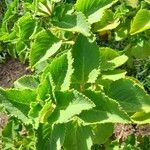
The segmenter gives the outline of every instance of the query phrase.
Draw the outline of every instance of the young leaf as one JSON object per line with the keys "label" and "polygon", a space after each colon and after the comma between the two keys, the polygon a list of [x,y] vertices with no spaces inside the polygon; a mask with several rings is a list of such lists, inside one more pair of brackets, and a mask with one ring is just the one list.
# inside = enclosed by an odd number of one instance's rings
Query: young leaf
{"label": "young leaf", "polygon": [[43,30],[38,33],[37,34],[35,38],[35,41],[32,43],[30,55],[30,66],[32,67],[36,65],[36,64],[46,60],[53,55],[58,51],[60,47],[62,42],[49,31]]}
{"label": "young leaf", "polygon": [[41,79],[41,83],[39,85],[37,89],[37,93],[38,93],[37,97],[39,100],[43,100],[50,99],[50,98],[54,100],[55,100],[55,96],[54,92],[55,88],[56,88],[52,79],[52,77],[50,73],[48,73],[45,78],[43,78]]}
{"label": "young leaf", "polygon": [[133,20],[132,24],[131,25],[130,34],[133,35],[144,31],[148,29],[150,29],[150,18],[149,20],[150,16],[150,11],[145,9],[140,9],[137,13]]}

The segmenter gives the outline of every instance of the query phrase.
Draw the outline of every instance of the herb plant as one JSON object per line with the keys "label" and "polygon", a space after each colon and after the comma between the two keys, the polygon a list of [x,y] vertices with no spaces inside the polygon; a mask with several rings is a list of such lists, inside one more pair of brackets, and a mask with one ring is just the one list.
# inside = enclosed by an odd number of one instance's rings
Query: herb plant
{"label": "herb plant", "polygon": [[[3,18],[0,33],[0,40],[10,48],[8,52],[15,57],[17,57],[24,62],[29,59],[29,67],[35,71],[35,75],[24,76],[14,82],[13,88],[7,89],[0,88],[0,99],[3,110],[9,115],[9,119],[8,123],[2,132],[3,149],[16,149],[63,150],[90,150],[93,144],[104,144],[113,133],[113,124],[118,123],[126,124],[131,123],[142,124],[150,122],[150,98],[139,81],[126,75],[126,71],[120,68],[126,63],[132,67],[132,59],[140,54],[144,57],[150,53],[145,49],[148,47],[150,23],[150,19],[144,15],[150,16],[149,0],[131,2],[127,0],[123,1],[115,0],[77,0],[75,4],[69,1],[65,2],[60,0],[25,0],[23,1],[15,0],[7,5],[7,10]],[[107,32],[106,41],[111,41],[132,40],[121,52],[109,47],[103,47],[102,43],[97,43],[96,34],[100,36],[104,41]],[[137,45],[138,40],[142,41]],[[127,18],[131,15],[131,19]],[[131,35],[127,40],[128,35]],[[140,50],[139,46],[143,47]],[[132,14],[131,10],[134,10]]]}

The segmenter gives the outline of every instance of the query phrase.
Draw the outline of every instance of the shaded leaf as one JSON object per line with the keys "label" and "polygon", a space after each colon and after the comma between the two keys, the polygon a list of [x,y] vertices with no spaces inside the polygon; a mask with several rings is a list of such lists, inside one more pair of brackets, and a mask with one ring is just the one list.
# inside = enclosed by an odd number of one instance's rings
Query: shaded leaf
{"label": "shaded leaf", "polygon": [[103,144],[107,141],[110,136],[112,136],[114,130],[113,125],[114,124],[101,124],[93,126],[93,133],[94,131],[93,142],[95,144]]}

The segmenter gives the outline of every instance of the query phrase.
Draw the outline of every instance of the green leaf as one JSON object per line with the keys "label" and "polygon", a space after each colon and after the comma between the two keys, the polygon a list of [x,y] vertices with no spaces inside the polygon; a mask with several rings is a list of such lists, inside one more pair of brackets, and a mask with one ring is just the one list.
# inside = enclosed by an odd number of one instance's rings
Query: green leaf
{"label": "green leaf", "polygon": [[150,16],[150,11],[145,9],[140,9],[137,13],[133,20],[133,21],[131,25],[130,34],[132,35],[145,31],[145,30],[150,29],[150,18],[149,20]]}
{"label": "green leaf", "polygon": [[90,26],[87,21],[86,18],[83,13],[79,12],[76,12],[78,13],[72,15],[68,15],[62,16],[61,20],[60,20],[57,22],[53,22],[53,24],[59,28],[64,30],[67,31],[76,32],[81,33],[86,36],[90,36],[91,35],[90,30]]}
{"label": "green leaf", "polygon": [[54,150],[61,150],[61,148],[63,145],[65,139],[66,129],[66,125],[64,124],[56,124],[58,125],[54,125],[52,128],[52,131],[50,137],[49,149]]}
{"label": "green leaf", "polygon": [[93,133],[94,131],[93,142],[95,144],[104,144],[108,139],[108,138],[112,136],[114,130],[113,125],[114,124],[99,124],[94,126],[93,127]]}
{"label": "green leaf", "polygon": [[26,13],[23,17],[19,18],[18,23],[17,21],[17,25],[19,29],[19,34],[18,35],[20,39],[25,40],[29,40],[30,36],[31,36],[35,29],[36,24],[35,21],[30,14],[31,13]]}
{"label": "green leaf", "polygon": [[99,74],[99,50],[98,45],[97,47],[95,40],[94,42],[81,35],[79,35],[74,46],[72,50],[72,56],[74,59],[73,65],[74,71],[72,79],[72,81],[76,83],[80,83],[83,84],[87,82],[92,82],[93,84],[97,78]]}
{"label": "green leaf", "polygon": [[15,0],[11,2],[7,7],[7,9],[4,15],[2,22],[2,31],[7,32],[8,30],[8,26],[7,28],[8,23],[12,18],[13,20],[13,16],[14,17],[17,10],[18,2],[18,0]]}
{"label": "green leaf", "polygon": [[136,112],[140,111],[148,113],[149,111],[150,113],[150,97],[141,87],[141,85],[134,81],[130,79],[121,79],[112,83],[109,90],[108,95],[115,100],[119,102],[119,103],[123,108],[125,111],[130,112]]}
{"label": "green leaf", "polygon": [[18,89],[36,89],[38,87],[39,83],[38,79],[34,76],[32,75],[26,75],[20,78],[14,82],[14,87]]}
{"label": "green leaf", "polygon": [[0,99],[1,103],[10,114],[11,116],[15,116],[16,117],[26,124],[31,123],[28,117],[27,117],[29,109],[30,109],[30,103],[34,101],[36,101],[36,95],[35,91],[24,89],[26,90],[17,90],[13,89],[7,90],[0,89]]}
{"label": "green leaf", "polygon": [[142,40],[144,41],[138,41],[138,43],[134,46],[131,48],[131,55],[135,57],[136,58],[141,58],[139,59],[144,58],[148,58],[146,57],[150,56],[150,50],[149,52],[150,46],[150,40],[148,41]]}
{"label": "green leaf", "polygon": [[139,0],[125,0],[125,2],[127,6],[131,6],[133,8],[137,8],[139,3]]}
{"label": "green leaf", "polygon": [[30,55],[30,66],[32,67],[36,65],[36,64],[46,60],[53,55],[58,51],[60,47],[62,42],[50,32],[45,30],[43,30],[38,33],[37,34],[35,38],[35,41],[32,43]]}
{"label": "green leaf", "polygon": [[119,52],[116,51],[110,48],[104,47],[103,49],[101,46],[100,51],[100,69],[103,71],[112,70],[124,64],[128,59],[128,58],[127,56],[123,54],[124,55],[120,55]]}
{"label": "green leaf", "polygon": [[114,70],[110,71],[107,71],[102,73],[102,78],[101,76],[102,80],[107,80],[105,79],[115,81],[121,79],[121,78],[125,78],[125,76],[127,72],[122,70]]}
{"label": "green leaf", "polygon": [[12,149],[12,147],[15,149],[21,150],[22,149],[27,149],[34,150],[36,149],[36,145],[37,139],[35,136],[36,135],[35,132],[31,127],[32,126],[27,126],[27,128],[23,125],[16,119],[11,118],[5,127],[2,132],[2,140],[3,142],[2,149],[6,150],[11,149]]}
{"label": "green leaf", "polygon": [[53,101],[48,100],[44,105],[39,114],[39,122],[42,123],[47,122],[47,119],[51,114],[54,110],[55,109],[55,105],[51,102]]}
{"label": "green leaf", "polygon": [[143,0],[146,2],[150,4],[150,0]]}
{"label": "green leaf", "polygon": [[95,108],[90,110],[84,111],[79,115],[79,117],[82,121],[81,122],[85,125],[94,124],[111,123],[129,123],[130,121],[129,117],[128,116],[125,112],[116,101],[110,98],[103,93],[102,92],[86,91],[83,93],[92,101],[93,101],[96,106],[97,107],[93,107]]}
{"label": "green leaf", "polygon": [[5,89],[7,90],[0,89],[0,94],[4,96],[8,101],[13,102],[14,102],[27,105],[29,106],[31,102],[35,101],[36,99],[36,92],[32,90],[28,89],[19,90],[17,89]]}
{"label": "green leaf", "polygon": [[94,103],[82,94],[74,90],[70,91],[64,92],[57,92],[55,93],[57,102],[55,110],[52,114],[49,119],[50,122],[63,123],[69,122],[69,121],[73,119],[73,117],[79,114],[84,110],[88,110],[94,107],[95,106]]}
{"label": "green leaf", "polygon": [[28,113],[28,116],[32,122],[32,125],[34,129],[38,129],[40,121],[39,120],[39,113],[42,109],[41,103],[40,105],[39,102],[32,102],[30,105],[30,109]]}
{"label": "green leaf", "polygon": [[54,95],[55,86],[50,73],[48,73],[46,77],[41,79],[41,83],[39,85],[37,89],[37,93],[38,93],[37,99],[41,100],[45,100],[50,98],[55,100],[55,93]]}
{"label": "green leaf", "polygon": [[91,24],[99,21],[103,14],[105,10],[109,8],[119,0],[92,0],[92,3],[91,0],[77,0],[76,5],[76,9],[79,11],[83,12],[88,18],[88,20]]}
{"label": "green leaf", "polygon": [[65,149],[66,150],[90,150],[92,145],[93,144],[92,139],[93,134],[91,128],[88,126],[84,126],[80,125],[76,122],[72,122],[67,125],[65,138],[64,145],[63,145]]}
{"label": "green leaf", "polygon": [[17,135],[16,131],[17,129],[15,122],[11,120],[11,122],[10,120],[4,128],[2,132],[2,139],[1,140],[3,141],[3,145],[2,148],[8,150],[6,149],[10,149],[15,146],[13,142],[13,140],[14,142]]}
{"label": "green leaf", "polygon": [[93,30],[92,28],[93,32],[100,32],[114,29],[115,28],[120,24],[120,22],[118,18],[114,18],[114,13],[110,10],[106,11],[105,11],[102,17],[99,22],[98,22],[93,25]]}
{"label": "green leaf", "polygon": [[116,41],[120,41],[124,39],[128,36],[130,28],[130,20],[131,19],[127,18],[122,22],[121,22],[119,26],[115,29],[115,39]]}
{"label": "green leaf", "polygon": [[67,55],[66,53],[54,59],[46,68],[43,73],[42,77],[43,79],[45,75],[46,76],[49,72],[50,73],[56,90],[60,90],[64,91],[69,89],[71,80],[71,76],[73,72],[73,70],[74,70],[72,66],[73,60],[72,56],[71,55],[70,51],[68,51]]}
{"label": "green leaf", "polygon": [[140,112],[136,112],[135,114],[131,116],[131,118],[133,121],[134,122],[138,124],[149,124],[150,120],[150,113]]}

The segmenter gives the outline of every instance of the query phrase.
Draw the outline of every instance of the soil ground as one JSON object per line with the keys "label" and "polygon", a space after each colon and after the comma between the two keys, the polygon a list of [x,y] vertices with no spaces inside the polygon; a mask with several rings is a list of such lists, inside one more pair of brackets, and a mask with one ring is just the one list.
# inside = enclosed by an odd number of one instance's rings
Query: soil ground
{"label": "soil ground", "polygon": [[9,58],[2,64],[0,64],[0,87],[4,87],[6,88],[11,87],[14,81],[19,78],[23,75],[26,74],[30,74],[31,72],[25,68],[28,66],[25,64],[23,64],[17,60],[13,59],[9,59]]}

